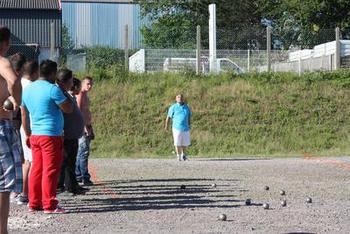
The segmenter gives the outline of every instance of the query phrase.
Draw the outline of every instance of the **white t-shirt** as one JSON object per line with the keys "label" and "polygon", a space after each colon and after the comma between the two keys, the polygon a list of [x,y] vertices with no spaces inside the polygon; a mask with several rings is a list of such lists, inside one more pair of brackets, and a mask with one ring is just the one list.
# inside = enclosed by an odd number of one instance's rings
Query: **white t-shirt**
{"label": "white t-shirt", "polygon": [[32,83],[32,81],[25,78],[22,78],[21,80],[22,90],[24,90],[28,85]]}
{"label": "white t-shirt", "polygon": [[[29,149],[25,142],[26,138],[26,136],[22,126],[21,125],[20,131],[22,147],[25,160],[31,162],[32,162],[32,158],[31,149]],[[29,85],[33,82],[27,79],[23,78],[21,79],[22,91]],[[29,116],[27,116],[28,118],[28,120],[30,120]]]}

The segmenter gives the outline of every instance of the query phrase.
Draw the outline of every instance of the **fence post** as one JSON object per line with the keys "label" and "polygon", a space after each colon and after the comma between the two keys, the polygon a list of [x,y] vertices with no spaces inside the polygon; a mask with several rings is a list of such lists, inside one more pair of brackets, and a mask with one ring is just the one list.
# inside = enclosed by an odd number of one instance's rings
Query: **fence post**
{"label": "fence post", "polygon": [[196,48],[197,46],[196,55],[196,73],[198,76],[201,72],[201,28],[198,24],[197,29],[197,37],[196,42],[197,40]]}
{"label": "fence post", "polygon": [[301,47],[299,50],[299,54],[298,58],[299,56],[298,61],[298,75],[301,76],[302,72],[302,67],[301,52]]}
{"label": "fence post", "polygon": [[55,60],[55,26],[54,22],[51,22],[50,27],[50,58],[51,60]]}
{"label": "fence post", "polygon": [[128,25],[125,25],[124,34],[124,46],[125,62],[125,71],[128,71],[129,69],[129,46],[128,44],[129,40]]}
{"label": "fence post", "polygon": [[336,27],[335,32],[336,36],[336,40],[335,57],[335,70],[337,70],[340,68],[341,60],[340,62],[341,58],[340,49],[341,44],[340,43],[340,31],[339,27]]}
{"label": "fence post", "polygon": [[209,57],[210,73],[218,74],[216,73],[218,72],[217,65],[217,54],[216,48],[217,50],[216,43],[216,4],[210,4],[209,7]]}
{"label": "fence post", "polygon": [[271,70],[271,27],[268,26],[267,29],[267,72],[270,72]]}
{"label": "fence post", "polygon": [[250,72],[250,44],[248,44],[247,57],[247,72]]}

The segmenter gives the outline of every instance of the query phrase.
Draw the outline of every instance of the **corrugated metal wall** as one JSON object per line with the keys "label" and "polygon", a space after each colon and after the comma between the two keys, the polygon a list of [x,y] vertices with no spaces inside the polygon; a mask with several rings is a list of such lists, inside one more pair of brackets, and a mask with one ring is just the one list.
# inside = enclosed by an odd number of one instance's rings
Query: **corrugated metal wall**
{"label": "corrugated metal wall", "polygon": [[47,0],[43,1],[33,0],[0,0],[0,8],[15,9],[55,9],[59,10],[60,8],[59,0]]}
{"label": "corrugated metal wall", "polygon": [[116,48],[124,48],[124,28],[127,23],[129,26],[129,48],[140,48],[141,38],[140,28],[141,24],[140,15],[140,7],[135,4],[114,4],[92,3],[66,3],[62,2],[62,15],[63,23],[68,27],[71,38],[75,44],[76,48],[80,48],[84,46],[106,46]]}
{"label": "corrugated metal wall", "polygon": [[61,12],[57,10],[32,10],[4,9],[0,9],[0,24],[8,27],[13,35],[12,42],[14,44],[38,44],[42,47],[50,47],[50,28],[51,22],[55,22],[55,37],[56,35],[55,41],[56,47],[61,47]]}

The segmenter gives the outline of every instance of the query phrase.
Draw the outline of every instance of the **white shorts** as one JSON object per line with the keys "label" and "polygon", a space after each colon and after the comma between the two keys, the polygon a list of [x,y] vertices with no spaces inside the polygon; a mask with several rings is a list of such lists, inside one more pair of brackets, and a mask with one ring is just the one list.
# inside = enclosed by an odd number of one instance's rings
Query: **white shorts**
{"label": "white shorts", "polygon": [[190,132],[188,131],[180,131],[173,128],[172,131],[173,132],[174,146],[189,146],[190,144]]}
{"label": "white shorts", "polygon": [[32,162],[32,152],[30,148],[29,149],[27,145],[26,144],[26,136],[23,128],[22,125],[20,129],[21,141],[23,150],[24,158],[27,161]]}

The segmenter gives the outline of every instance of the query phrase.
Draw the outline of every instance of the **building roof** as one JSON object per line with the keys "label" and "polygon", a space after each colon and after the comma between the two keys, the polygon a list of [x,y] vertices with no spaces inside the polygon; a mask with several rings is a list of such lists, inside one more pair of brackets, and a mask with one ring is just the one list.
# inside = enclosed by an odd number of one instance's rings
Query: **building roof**
{"label": "building roof", "polygon": [[136,1],[132,0],[61,0],[61,2],[66,3],[64,2],[71,3],[125,3],[125,4],[129,3],[133,3]]}
{"label": "building roof", "polygon": [[57,10],[61,9],[60,4],[60,0],[0,0],[0,9],[27,9],[29,10],[33,9],[46,10]]}

